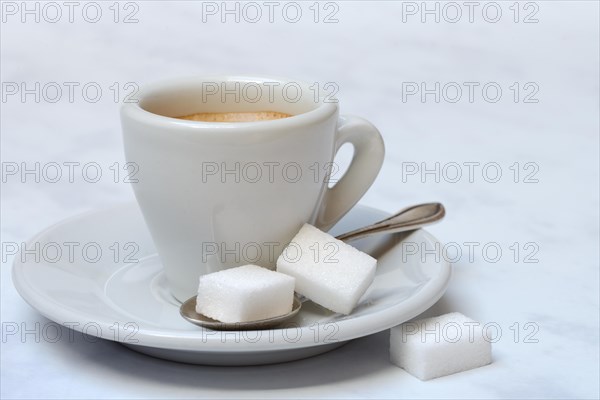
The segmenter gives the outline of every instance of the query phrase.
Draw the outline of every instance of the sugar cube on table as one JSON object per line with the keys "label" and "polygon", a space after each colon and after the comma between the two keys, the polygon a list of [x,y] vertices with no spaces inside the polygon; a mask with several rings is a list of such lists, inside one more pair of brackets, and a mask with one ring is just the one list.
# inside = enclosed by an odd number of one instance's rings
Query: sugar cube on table
{"label": "sugar cube on table", "polygon": [[277,271],[296,277],[296,292],[303,295],[318,304],[333,311],[344,314],[350,314],[356,305],[373,281],[377,262],[374,258],[341,241],[309,224],[305,224],[278,258],[277,263]]}
{"label": "sugar cube on table", "polygon": [[246,265],[200,276],[196,306],[196,312],[218,321],[230,323],[253,321],[280,316],[292,311],[294,292],[294,278],[289,276],[254,265]]}
{"label": "sugar cube on table", "polygon": [[491,343],[484,335],[480,324],[457,312],[435,317],[404,323],[391,329],[390,338],[390,361],[423,381],[483,366],[491,363]]}

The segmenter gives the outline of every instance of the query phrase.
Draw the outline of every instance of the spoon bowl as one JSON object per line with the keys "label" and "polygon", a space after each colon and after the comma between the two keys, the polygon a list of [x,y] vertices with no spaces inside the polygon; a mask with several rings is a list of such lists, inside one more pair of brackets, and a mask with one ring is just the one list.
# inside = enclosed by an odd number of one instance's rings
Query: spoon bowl
{"label": "spoon bowl", "polygon": [[192,323],[199,326],[216,330],[227,331],[258,330],[269,329],[277,326],[293,317],[300,311],[302,304],[300,297],[295,294],[293,302],[292,311],[283,315],[266,319],[243,322],[228,323],[212,319],[196,312],[196,296],[192,297],[183,303],[180,308],[180,313],[183,318]]}

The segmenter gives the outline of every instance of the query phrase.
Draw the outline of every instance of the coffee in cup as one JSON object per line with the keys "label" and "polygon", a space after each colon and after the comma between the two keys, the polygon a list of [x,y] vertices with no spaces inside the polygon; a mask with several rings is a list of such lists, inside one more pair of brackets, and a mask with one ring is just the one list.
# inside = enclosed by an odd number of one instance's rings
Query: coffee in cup
{"label": "coffee in cup", "polygon": [[292,117],[288,114],[274,111],[257,111],[255,112],[201,112],[179,117],[178,118],[187,120],[209,122],[248,122],[265,121]]}

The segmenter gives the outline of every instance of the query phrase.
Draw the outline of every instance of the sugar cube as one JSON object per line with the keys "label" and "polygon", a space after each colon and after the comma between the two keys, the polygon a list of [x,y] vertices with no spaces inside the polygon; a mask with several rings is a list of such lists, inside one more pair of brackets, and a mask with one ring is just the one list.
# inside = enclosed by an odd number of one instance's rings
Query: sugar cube
{"label": "sugar cube", "polygon": [[290,275],[296,278],[295,290],[316,303],[333,311],[344,314],[350,314],[361,297],[373,281],[377,262],[374,258],[341,241],[309,224],[305,224],[278,258],[277,263],[277,271]]}
{"label": "sugar cube", "polygon": [[230,323],[251,321],[275,317],[286,314],[292,310],[294,291],[294,278],[289,276],[254,265],[246,265],[201,276],[199,282],[196,311],[201,314],[220,321]]}
{"label": "sugar cube", "polygon": [[390,338],[390,361],[423,381],[479,367],[491,363],[491,341],[485,337],[481,325],[461,314],[455,312],[436,317],[407,322],[391,329]]}

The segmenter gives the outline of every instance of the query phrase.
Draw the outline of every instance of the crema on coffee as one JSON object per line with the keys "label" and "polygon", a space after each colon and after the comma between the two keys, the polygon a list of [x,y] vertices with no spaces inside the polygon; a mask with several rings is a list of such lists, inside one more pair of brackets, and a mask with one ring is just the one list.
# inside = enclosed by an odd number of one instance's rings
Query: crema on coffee
{"label": "crema on coffee", "polygon": [[273,120],[291,117],[291,115],[273,111],[258,111],[256,112],[227,112],[219,113],[215,112],[199,113],[178,117],[180,119],[209,122],[251,122]]}

